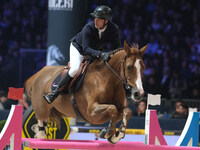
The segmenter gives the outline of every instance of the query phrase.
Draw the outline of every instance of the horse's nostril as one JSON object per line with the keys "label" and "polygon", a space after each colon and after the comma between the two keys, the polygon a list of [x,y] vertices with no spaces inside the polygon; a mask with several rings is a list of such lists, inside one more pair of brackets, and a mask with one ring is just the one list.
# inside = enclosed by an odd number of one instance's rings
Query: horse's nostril
{"label": "horse's nostril", "polygon": [[135,92],[134,95],[134,97],[138,97],[139,96],[139,92]]}

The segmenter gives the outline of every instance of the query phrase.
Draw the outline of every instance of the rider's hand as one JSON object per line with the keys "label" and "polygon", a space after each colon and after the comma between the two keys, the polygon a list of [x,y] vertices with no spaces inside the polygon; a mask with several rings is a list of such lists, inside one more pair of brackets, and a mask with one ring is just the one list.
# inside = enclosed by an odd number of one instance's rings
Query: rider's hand
{"label": "rider's hand", "polygon": [[101,53],[100,58],[101,61],[102,59],[105,63],[105,60],[107,63],[110,59],[110,53]]}

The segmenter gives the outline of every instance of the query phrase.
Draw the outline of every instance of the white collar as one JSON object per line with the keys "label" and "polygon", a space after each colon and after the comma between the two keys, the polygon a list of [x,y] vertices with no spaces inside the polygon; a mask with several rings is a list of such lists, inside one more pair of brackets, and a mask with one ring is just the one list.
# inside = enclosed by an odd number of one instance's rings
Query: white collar
{"label": "white collar", "polygon": [[99,33],[104,32],[106,30],[107,26],[102,29],[98,29]]}
{"label": "white collar", "polygon": [[102,29],[98,29],[99,33],[99,37],[101,40],[102,36],[102,33],[106,30],[107,26],[106,27]]}

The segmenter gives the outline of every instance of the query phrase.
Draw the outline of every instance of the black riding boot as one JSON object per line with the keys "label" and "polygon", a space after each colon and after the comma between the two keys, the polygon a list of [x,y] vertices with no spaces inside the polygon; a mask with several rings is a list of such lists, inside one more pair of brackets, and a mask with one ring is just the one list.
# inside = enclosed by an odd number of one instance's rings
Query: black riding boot
{"label": "black riding boot", "polygon": [[58,84],[58,86],[56,88],[51,94],[43,95],[47,102],[50,104],[56,99],[62,90],[63,89],[59,89],[62,88],[64,86],[68,88],[69,85],[73,78],[69,76],[68,71],[63,77]]}

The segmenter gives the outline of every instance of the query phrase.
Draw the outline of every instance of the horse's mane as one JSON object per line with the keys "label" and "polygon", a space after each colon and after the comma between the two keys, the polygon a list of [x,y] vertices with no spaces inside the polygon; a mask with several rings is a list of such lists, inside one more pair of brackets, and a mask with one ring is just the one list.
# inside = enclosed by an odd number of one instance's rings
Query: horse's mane
{"label": "horse's mane", "polygon": [[[130,48],[133,49],[139,49],[139,44],[137,43],[132,43]],[[119,52],[125,49],[123,48],[119,48],[110,53],[112,55],[114,55]]]}
{"label": "horse's mane", "polygon": [[125,49],[123,48],[119,48],[115,50],[110,53],[111,55],[115,55],[116,53],[121,51]]}
{"label": "horse's mane", "polygon": [[131,46],[131,48],[138,49],[139,49],[139,44],[137,43],[132,43]]}

